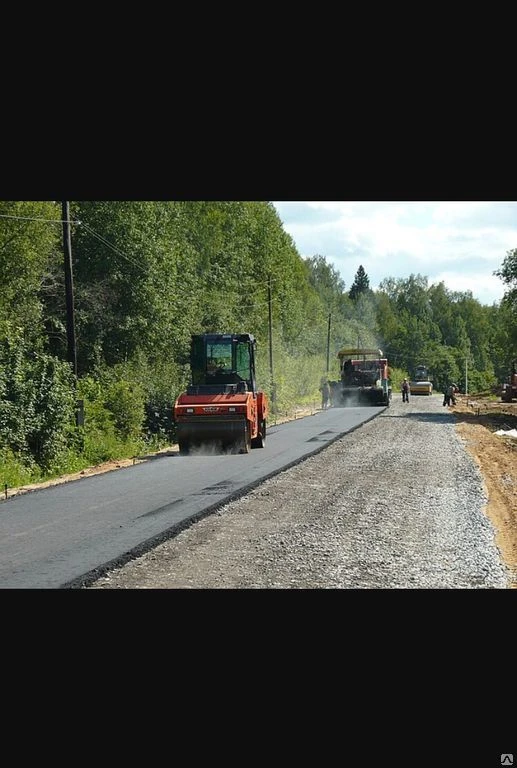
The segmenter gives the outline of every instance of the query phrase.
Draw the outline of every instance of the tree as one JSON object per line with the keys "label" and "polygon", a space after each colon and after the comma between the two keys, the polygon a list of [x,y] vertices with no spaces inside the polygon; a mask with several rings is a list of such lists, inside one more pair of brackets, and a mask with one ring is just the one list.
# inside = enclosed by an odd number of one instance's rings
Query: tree
{"label": "tree", "polygon": [[493,273],[501,278],[509,287],[511,292],[517,294],[517,249],[512,250],[507,252],[506,256],[500,269]]}
{"label": "tree", "polygon": [[356,300],[359,295],[369,290],[369,279],[362,265],[360,265],[357,271],[355,276],[354,281],[350,289],[349,294],[350,299]]}
{"label": "tree", "polygon": [[335,311],[340,301],[341,296],[345,289],[345,284],[336,270],[322,255],[316,255],[310,258],[306,258],[305,262],[308,268],[308,282],[314,287],[321,299],[323,304],[331,311]]}
{"label": "tree", "polygon": [[509,332],[510,342],[513,347],[512,352],[512,356],[517,350],[517,248],[507,252],[507,253],[500,270],[496,271],[494,274],[501,278],[505,284],[510,288],[504,295],[503,302],[509,323]]}
{"label": "tree", "polygon": [[2,279],[0,294],[0,341],[4,335],[5,323],[9,322],[15,327],[23,328],[25,338],[30,338],[33,345],[42,346],[42,305],[40,291],[48,271],[56,264],[62,266],[61,227],[60,221],[61,215],[52,202],[38,202],[0,201],[0,272]]}

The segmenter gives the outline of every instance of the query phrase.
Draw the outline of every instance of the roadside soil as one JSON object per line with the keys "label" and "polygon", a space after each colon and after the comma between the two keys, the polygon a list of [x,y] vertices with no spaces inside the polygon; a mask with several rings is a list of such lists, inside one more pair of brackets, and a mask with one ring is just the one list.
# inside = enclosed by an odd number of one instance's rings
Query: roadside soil
{"label": "roadside soil", "polygon": [[[496,543],[507,565],[512,572],[517,575],[517,439],[496,435],[496,431],[517,429],[517,402],[507,403],[495,401],[486,395],[459,395],[450,410],[456,417],[456,429],[465,442],[465,446],[478,465],[484,481],[488,498],[486,513],[497,532]],[[517,588],[514,581],[512,587]]]}
{"label": "roadside soil", "polygon": [[[494,434],[499,430],[517,429],[517,403],[504,403],[494,400],[486,395],[458,395],[455,404],[448,409],[456,418],[456,429],[465,443],[465,447],[478,465],[484,481],[488,500],[486,512],[496,532],[496,543],[506,564],[513,574],[517,574],[517,440]],[[38,488],[47,487],[75,480],[79,478],[110,471],[148,460],[159,453],[170,453],[178,450],[177,446],[170,446],[156,453],[123,460],[112,461],[43,483],[27,485],[19,488],[8,489],[7,496],[30,492]],[[276,418],[276,424],[313,414],[316,410],[300,408]],[[517,589],[517,579],[512,580],[512,587]]]}

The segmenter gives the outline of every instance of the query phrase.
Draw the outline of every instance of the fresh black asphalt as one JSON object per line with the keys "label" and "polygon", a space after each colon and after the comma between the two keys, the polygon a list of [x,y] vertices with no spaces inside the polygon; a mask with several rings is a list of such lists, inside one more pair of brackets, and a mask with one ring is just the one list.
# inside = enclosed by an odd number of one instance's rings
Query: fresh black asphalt
{"label": "fresh black asphalt", "polygon": [[332,408],[283,424],[269,427],[265,447],[240,455],[199,455],[183,456],[172,452],[132,466],[12,497],[0,503],[0,589],[54,589],[79,587],[90,582],[111,567],[122,564],[155,546],[200,518],[245,493],[268,478],[323,449],[335,440],[382,412],[385,407]]}

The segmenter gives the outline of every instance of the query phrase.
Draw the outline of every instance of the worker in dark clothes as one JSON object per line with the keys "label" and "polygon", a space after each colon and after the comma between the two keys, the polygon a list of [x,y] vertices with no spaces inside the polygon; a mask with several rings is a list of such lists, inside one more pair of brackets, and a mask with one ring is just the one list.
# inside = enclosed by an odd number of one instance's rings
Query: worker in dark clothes
{"label": "worker in dark clothes", "polygon": [[320,390],[322,397],[322,403],[321,407],[323,411],[324,410],[330,407],[331,392],[330,385],[327,379],[323,379],[320,386]]}

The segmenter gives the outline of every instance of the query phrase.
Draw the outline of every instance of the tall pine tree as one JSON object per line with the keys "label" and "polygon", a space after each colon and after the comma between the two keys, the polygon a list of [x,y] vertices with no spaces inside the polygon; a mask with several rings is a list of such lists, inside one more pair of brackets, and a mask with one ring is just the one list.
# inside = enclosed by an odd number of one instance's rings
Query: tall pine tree
{"label": "tall pine tree", "polygon": [[369,290],[369,279],[362,265],[360,265],[357,271],[352,285],[349,292],[349,298],[355,301],[361,293],[364,293]]}

